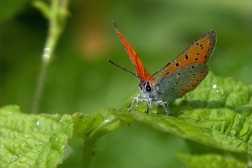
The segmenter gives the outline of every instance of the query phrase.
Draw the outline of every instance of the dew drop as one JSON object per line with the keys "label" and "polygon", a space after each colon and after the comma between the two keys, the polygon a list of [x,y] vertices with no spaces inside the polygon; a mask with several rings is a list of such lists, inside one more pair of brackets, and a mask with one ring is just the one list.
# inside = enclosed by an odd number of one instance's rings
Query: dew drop
{"label": "dew drop", "polygon": [[215,90],[217,87],[217,85],[215,84],[212,86]]}
{"label": "dew drop", "polygon": [[28,161],[29,160],[31,160],[29,159],[31,158],[24,156],[20,159],[22,163],[24,163]]}
{"label": "dew drop", "polygon": [[14,162],[17,158],[17,156],[15,154],[11,160],[11,162]]}
{"label": "dew drop", "polygon": [[15,148],[19,148],[20,146],[20,144],[16,143],[14,143],[13,147]]}
{"label": "dew drop", "polygon": [[218,109],[215,110],[218,117],[222,116],[224,114]]}
{"label": "dew drop", "polygon": [[36,149],[33,150],[34,153],[38,153],[39,151]]}
{"label": "dew drop", "polygon": [[39,120],[38,122],[37,120],[36,125],[39,126],[40,124]]}
{"label": "dew drop", "polygon": [[236,135],[236,131],[235,130],[231,130],[230,132],[231,136],[235,136]]}
{"label": "dew drop", "polygon": [[233,145],[235,146],[239,145],[237,143],[239,142],[235,139],[233,140],[232,141]]}

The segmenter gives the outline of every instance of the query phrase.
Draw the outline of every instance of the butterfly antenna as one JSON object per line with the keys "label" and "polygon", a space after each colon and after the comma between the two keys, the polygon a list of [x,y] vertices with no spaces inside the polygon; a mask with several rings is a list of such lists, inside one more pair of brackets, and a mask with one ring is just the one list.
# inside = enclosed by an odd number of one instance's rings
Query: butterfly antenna
{"label": "butterfly antenna", "polygon": [[157,71],[153,74],[150,76],[148,80],[149,80],[158,73],[164,69],[169,65],[170,65],[170,61],[169,63],[164,66],[164,67]]}
{"label": "butterfly antenna", "polygon": [[138,76],[134,73],[120,66],[112,61],[113,60],[108,59],[109,62],[115,66],[127,72],[136,77],[140,79],[139,76]]}
{"label": "butterfly antenna", "polygon": [[117,33],[119,31],[116,25],[112,19],[112,23]]}

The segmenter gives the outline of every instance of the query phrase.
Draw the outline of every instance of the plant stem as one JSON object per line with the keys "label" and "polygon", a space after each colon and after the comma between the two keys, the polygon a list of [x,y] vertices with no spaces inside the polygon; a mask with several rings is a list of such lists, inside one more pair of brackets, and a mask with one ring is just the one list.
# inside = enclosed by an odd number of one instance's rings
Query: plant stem
{"label": "plant stem", "polygon": [[65,21],[67,17],[67,15],[65,11],[67,11],[68,0],[52,0],[51,3],[49,14],[49,26],[48,33],[45,45],[42,56],[42,63],[40,71],[38,77],[37,84],[35,88],[34,98],[32,103],[31,112],[32,113],[38,113],[44,88],[47,72],[49,66],[53,57],[56,45],[64,27],[65,27]]}
{"label": "plant stem", "polygon": [[89,136],[85,138],[85,140],[83,150],[83,167],[87,168],[90,167],[91,160],[94,152],[94,148],[96,145],[98,139],[104,135],[109,133],[114,130],[126,124],[126,122],[117,118],[113,118],[112,120],[111,118],[109,122],[103,122],[103,124],[101,124],[99,128],[98,128],[94,131],[90,133],[89,132]]}
{"label": "plant stem", "polygon": [[91,157],[92,159],[94,148],[98,139],[98,136],[93,136],[91,137],[86,139],[84,145],[83,152],[83,156],[82,157],[83,159],[82,162],[83,160],[82,164],[83,162],[83,167],[88,168],[90,167]]}

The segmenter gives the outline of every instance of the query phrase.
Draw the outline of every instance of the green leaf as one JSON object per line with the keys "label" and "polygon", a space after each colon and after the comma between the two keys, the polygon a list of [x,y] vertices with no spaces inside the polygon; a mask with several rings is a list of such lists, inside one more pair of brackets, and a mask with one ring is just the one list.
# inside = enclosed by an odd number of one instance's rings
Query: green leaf
{"label": "green leaf", "polygon": [[186,162],[189,166],[190,167],[195,167],[214,168],[218,167],[227,168],[244,168],[245,166],[245,164],[236,159],[232,157],[225,157],[221,155],[214,154],[196,155],[191,155],[183,154],[179,153],[181,154],[177,154],[179,158]]}
{"label": "green leaf", "polygon": [[83,149],[83,153],[84,157],[83,162],[87,165],[89,165],[96,142],[100,137],[120,127],[125,124],[124,120],[121,120],[112,115],[106,110],[100,110],[97,114],[90,116],[81,113],[77,113],[72,116],[68,115],[48,115],[44,114],[40,115],[29,115],[21,112],[17,106],[6,106],[0,109],[1,124],[0,125],[1,130],[0,134],[1,140],[0,152],[1,158],[0,165],[3,167],[15,167],[19,166],[30,167],[55,167],[61,162],[69,139],[72,135],[83,138],[85,142]]}
{"label": "green leaf", "polygon": [[162,108],[153,108],[153,113],[157,113],[159,115],[152,114],[152,115],[140,112],[145,110],[143,103],[139,103],[139,107],[137,113],[133,110],[129,113],[124,110],[120,111],[113,110],[111,113],[120,118],[127,120],[127,118],[133,119],[137,121],[142,122],[158,130],[165,132],[170,133],[179,137],[191,140],[216,148],[228,151],[239,152],[243,152],[252,155],[252,120],[251,116],[252,108],[252,90],[251,86],[246,85],[241,82],[235,81],[229,78],[223,78],[217,77],[210,73],[206,79],[202,82],[196,90],[189,93],[182,98],[177,100],[170,105],[170,110],[174,116],[172,117],[166,116]]}
{"label": "green leaf", "polygon": [[99,126],[101,123],[103,119],[102,115],[101,114],[91,115],[93,116],[88,116],[84,114],[80,113],[77,113],[73,115],[74,127],[74,136],[81,137],[84,139],[86,138],[87,134],[88,134]]}
{"label": "green leaf", "polygon": [[92,138],[92,136],[100,137],[101,136],[111,132],[116,129],[117,129],[126,124],[133,121],[128,118],[126,119],[128,120],[122,120],[109,113],[108,114],[108,110],[101,110],[97,112],[97,114],[89,116],[81,113],[76,113],[73,115],[74,131],[74,136],[80,137],[84,139],[91,138]]}
{"label": "green leaf", "polygon": [[30,115],[21,113],[17,106],[6,106],[0,109],[0,114],[1,120],[0,124],[1,132],[0,131],[1,142],[0,149],[1,159],[0,163],[1,167],[56,167],[62,160],[67,144],[69,138],[72,137],[72,119],[70,115],[36,115]]}

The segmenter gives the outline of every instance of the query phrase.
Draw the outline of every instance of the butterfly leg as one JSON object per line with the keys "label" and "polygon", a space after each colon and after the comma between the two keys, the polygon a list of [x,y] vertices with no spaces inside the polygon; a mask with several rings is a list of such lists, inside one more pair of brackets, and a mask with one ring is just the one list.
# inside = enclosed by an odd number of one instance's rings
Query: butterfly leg
{"label": "butterfly leg", "polygon": [[150,112],[151,115],[152,113],[152,107],[151,104],[147,110],[151,111]]}
{"label": "butterfly leg", "polygon": [[156,105],[162,105],[164,110],[168,116],[172,116],[171,113],[167,107],[167,102],[159,101],[158,102],[157,100]]}
{"label": "butterfly leg", "polygon": [[167,103],[162,103],[162,105],[165,111],[168,116],[172,116],[171,113],[167,107]]}
{"label": "butterfly leg", "polygon": [[146,102],[146,110],[147,108],[146,113],[148,113],[152,114],[152,106],[149,100],[144,102]]}
{"label": "butterfly leg", "polygon": [[150,114],[152,114],[152,108],[153,102],[151,98],[149,98],[148,102],[149,104]]}
{"label": "butterfly leg", "polygon": [[137,108],[139,100],[141,101],[139,98],[140,95],[138,94],[137,96],[133,98],[132,103],[129,109],[127,110],[130,112],[134,106]]}
{"label": "butterfly leg", "polygon": [[147,108],[146,113],[149,113],[149,107],[147,102],[146,104],[146,110]]}
{"label": "butterfly leg", "polygon": [[128,109],[129,113],[135,105],[136,101],[137,103],[136,97],[134,97],[131,104],[130,108]]}

